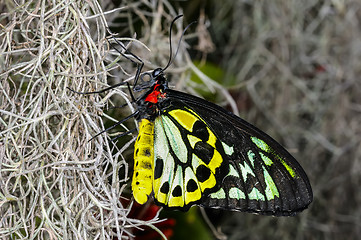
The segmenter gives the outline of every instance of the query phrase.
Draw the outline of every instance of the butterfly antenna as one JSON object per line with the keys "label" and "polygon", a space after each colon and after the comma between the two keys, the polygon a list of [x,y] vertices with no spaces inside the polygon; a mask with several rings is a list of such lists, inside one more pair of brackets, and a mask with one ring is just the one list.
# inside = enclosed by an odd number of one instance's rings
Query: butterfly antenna
{"label": "butterfly antenna", "polygon": [[170,29],[169,39],[170,45],[169,43],[170,49],[169,60],[167,64],[159,73],[159,74],[165,71],[173,62],[178,53],[180,46],[180,44],[184,35],[187,30],[192,24],[196,23],[196,21],[193,22],[188,25],[187,26],[183,31],[181,36],[178,42],[178,44],[176,52],[173,58],[172,55],[172,42],[171,38],[172,34],[172,28],[175,21],[182,17],[183,17],[183,15],[179,15],[171,22]]}

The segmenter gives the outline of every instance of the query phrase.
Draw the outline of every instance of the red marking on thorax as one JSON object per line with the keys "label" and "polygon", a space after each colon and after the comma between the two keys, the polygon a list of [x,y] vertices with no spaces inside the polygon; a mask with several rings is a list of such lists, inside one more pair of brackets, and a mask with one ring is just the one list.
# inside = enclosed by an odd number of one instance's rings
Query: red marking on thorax
{"label": "red marking on thorax", "polygon": [[160,84],[156,84],[153,89],[153,90],[145,99],[145,101],[153,103],[157,103],[159,98],[162,97],[164,97],[164,94],[159,90]]}

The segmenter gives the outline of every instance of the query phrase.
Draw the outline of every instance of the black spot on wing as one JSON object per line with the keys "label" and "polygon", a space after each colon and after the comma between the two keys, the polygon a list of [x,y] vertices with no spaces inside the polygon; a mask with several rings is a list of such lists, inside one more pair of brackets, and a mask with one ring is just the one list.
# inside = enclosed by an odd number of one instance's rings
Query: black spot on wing
{"label": "black spot on wing", "polygon": [[197,120],[194,124],[193,126],[192,133],[195,136],[203,140],[204,141],[208,141],[209,137],[209,133],[207,129],[207,127],[205,123],[199,120]]}
{"label": "black spot on wing", "polygon": [[173,189],[172,194],[173,197],[178,197],[182,196],[182,190],[180,186],[178,185]]}
{"label": "black spot on wing", "polygon": [[168,194],[169,190],[169,184],[170,183],[167,182],[163,183],[163,184],[161,188],[160,187],[160,192],[166,194]]}
{"label": "black spot on wing", "polygon": [[157,179],[161,177],[163,172],[164,164],[162,159],[158,158],[156,159],[155,170],[154,175],[154,179]]}
{"label": "black spot on wing", "polygon": [[186,190],[188,191],[186,192],[193,192],[198,189],[197,183],[192,179],[190,179],[187,184]]}
{"label": "black spot on wing", "polygon": [[214,148],[207,143],[203,142],[197,142],[195,145],[194,150],[195,156],[196,154],[198,158],[199,157],[207,166],[209,164],[211,159],[212,159],[214,152]]}
{"label": "black spot on wing", "polygon": [[196,170],[196,176],[199,182],[204,182],[209,179],[209,178],[211,174],[211,172],[209,168],[208,168],[204,165],[200,165]]}

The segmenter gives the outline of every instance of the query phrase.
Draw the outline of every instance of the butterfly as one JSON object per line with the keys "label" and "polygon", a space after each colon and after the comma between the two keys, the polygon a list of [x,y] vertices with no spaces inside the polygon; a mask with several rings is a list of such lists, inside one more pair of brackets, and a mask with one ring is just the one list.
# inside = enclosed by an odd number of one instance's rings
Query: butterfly
{"label": "butterfly", "polygon": [[152,196],[157,204],[169,208],[179,209],[185,211],[195,204],[205,207],[240,211],[279,216],[288,216],[304,210],[312,201],[313,196],[311,186],[306,174],[294,157],[272,138],[254,126],[217,105],[192,95],[170,89],[163,73],[164,69],[159,68],[154,70],[149,81],[144,83],[138,90],[146,90],[144,94],[136,100],[137,108],[134,117],[139,121],[139,131],[134,148],[134,170],[132,182],[132,187],[134,198],[138,203],[143,204]]}

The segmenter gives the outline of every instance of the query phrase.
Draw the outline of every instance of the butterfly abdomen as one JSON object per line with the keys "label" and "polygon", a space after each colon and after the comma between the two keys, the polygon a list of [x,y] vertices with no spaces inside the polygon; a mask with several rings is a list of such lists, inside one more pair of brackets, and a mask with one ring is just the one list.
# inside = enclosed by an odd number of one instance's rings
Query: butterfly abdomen
{"label": "butterfly abdomen", "polygon": [[144,118],[139,124],[139,132],[134,148],[134,170],[133,175],[132,186],[133,194],[135,199],[138,203],[143,204],[148,201],[148,197],[152,191],[153,174],[154,162],[154,123]]}

